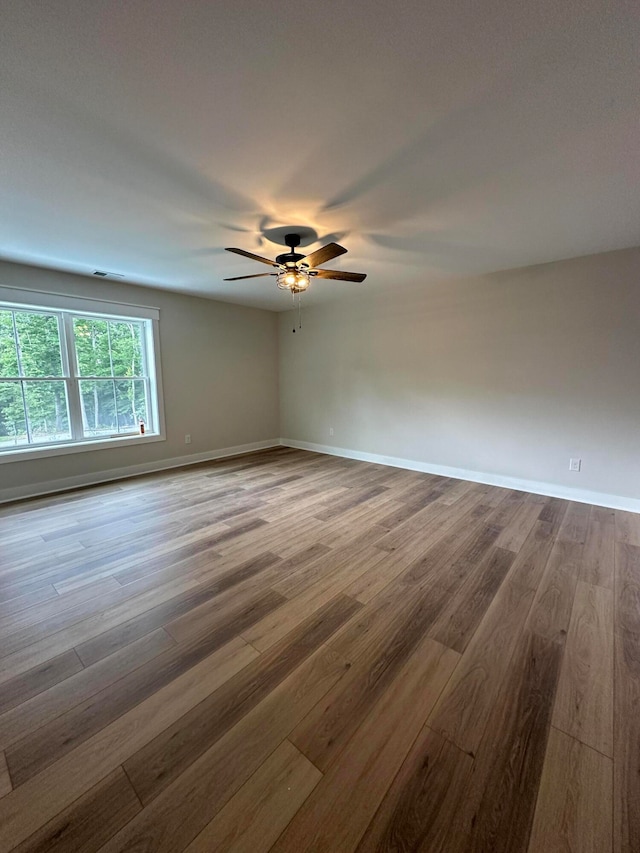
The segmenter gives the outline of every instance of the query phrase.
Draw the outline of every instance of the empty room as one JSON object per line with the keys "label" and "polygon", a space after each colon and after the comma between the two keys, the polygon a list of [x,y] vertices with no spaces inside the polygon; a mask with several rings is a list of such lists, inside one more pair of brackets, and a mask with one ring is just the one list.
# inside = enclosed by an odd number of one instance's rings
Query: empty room
{"label": "empty room", "polygon": [[407,0],[401,3],[268,0],[4,0],[0,5],[0,853],[640,853],[640,8],[629,0]]}

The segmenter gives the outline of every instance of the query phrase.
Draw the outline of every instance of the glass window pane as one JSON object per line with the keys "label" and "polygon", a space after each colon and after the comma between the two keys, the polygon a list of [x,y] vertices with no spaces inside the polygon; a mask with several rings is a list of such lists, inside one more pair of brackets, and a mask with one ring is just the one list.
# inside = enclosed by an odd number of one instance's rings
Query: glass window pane
{"label": "glass window pane", "polygon": [[141,421],[149,428],[146,403],[145,386],[144,380],[123,380],[115,382],[119,432],[123,433],[138,432]]}
{"label": "glass window pane", "polygon": [[118,428],[114,392],[114,384],[112,380],[82,380],[79,384],[84,435],[87,437],[117,434]]}
{"label": "glass window pane", "polygon": [[0,376],[7,377],[14,377],[19,375],[17,355],[13,325],[12,312],[8,310],[0,310]]}
{"label": "glass window pane", "polygon": [[156,427],[152,420],[151,412],[148,407],[149,401],[147,393],[147,389],[146,382],[142,381],[135,382],[134,393],[134,397],[136,409],[138,416],[138,424],[142,421],[145,425],[146,432],[149,432]]}
{"label": "glass window pane", "polygon": [[31,433],[32,442],[37,443],[63,441],[71,439],[71,433],[69,423],[69,415],[66,391],[66,383],[62,381],[24,381],[24,388],[29,425]]}
{"label": "glass window pane", "polygon": [[79,375],[84,376],[111,376],[111,364],[109,344],[108,325],[107,321],[88,318],[76,317],[73,322],[74,326],[74,333]]}
{"label": "glass window pane", "polygon": [[22,394],[21,383],[17,382],[0,382],[0,450],[22,445],[28,444],[28,439]]}
{"label": "glass window pane", "polygon": [[56,316],[44,314],[25,312],[15,312],[16,327],[18,338],[18,344],[23,376],[35,377],[62,376],[62,365],[58,321]]}
{"label": "glass window pane", "polygon": [[142,326],[139,322],[110,321],[109,325],[111,342],[111,351],[114,376],[143,376],[142,341]]}

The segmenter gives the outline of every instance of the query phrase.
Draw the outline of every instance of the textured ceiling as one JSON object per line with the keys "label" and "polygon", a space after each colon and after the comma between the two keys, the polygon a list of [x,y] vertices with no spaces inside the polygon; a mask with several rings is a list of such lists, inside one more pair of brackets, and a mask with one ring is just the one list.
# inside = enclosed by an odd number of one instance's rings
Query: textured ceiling
{"label": "textured ceiling", "polygon": [[315,2],[282,0],[4,0],[0,12],[0,257],[80,272],[104,269],[124,274],[126,280],[275,309],[291,305],[270,279],[223,284],[222,277],[266,270],[222,250],[228,244],[273,256],[279,249],[262,235],[277,226],[299,223],[341,240],[350,253],[329,266],[369,273],[365,285],[316,281],[305,299],[309,304],[353,292],[416,287],[443,275],[469,275],[640,244],[640,63],[640,16],[636,2],[581,0],[478,0]]}

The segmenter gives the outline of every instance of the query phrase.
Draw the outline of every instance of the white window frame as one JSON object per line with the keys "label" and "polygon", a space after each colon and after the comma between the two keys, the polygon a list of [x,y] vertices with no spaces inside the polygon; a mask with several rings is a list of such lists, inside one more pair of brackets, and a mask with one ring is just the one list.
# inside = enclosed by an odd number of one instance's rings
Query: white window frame
{"label": "white window frame", "polygon": [[[0,451],[0,464],[102,449],[111,449],[166,440],[159,338],[159,309],[150,307],[125,304],[8,287],[0,284],[0,308],[54,313],[58,318],[63,374],[61,378],[73,392],[67,394],[72,438],[63,442],[23,446]],[[107,320],[142,320],[146,340],[142,357],[147,359],[148,383],[148,408],[152,421],[144,435],[131,433],[115,436],[78,437],[75,428],[81,416],[78,382],[88,377],[80,377],[75,362],[75,348],[73,338],[73,317],[78,315]]]}

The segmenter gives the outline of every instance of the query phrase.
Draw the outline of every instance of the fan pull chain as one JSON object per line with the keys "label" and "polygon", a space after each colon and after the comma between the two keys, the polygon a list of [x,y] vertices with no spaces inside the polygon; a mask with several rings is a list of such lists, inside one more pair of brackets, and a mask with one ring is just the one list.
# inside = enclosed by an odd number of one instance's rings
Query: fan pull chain
{"label": "fan pull chain", "polygon": [[[298,300],[298,328],[300,331],[302,327],[301,322],[301,292],[297,292]],[[296,292],[292,290],[293,305],[295,311],[295,302]],[[291,332],[295,333],[296,331],[295,325]]]}

